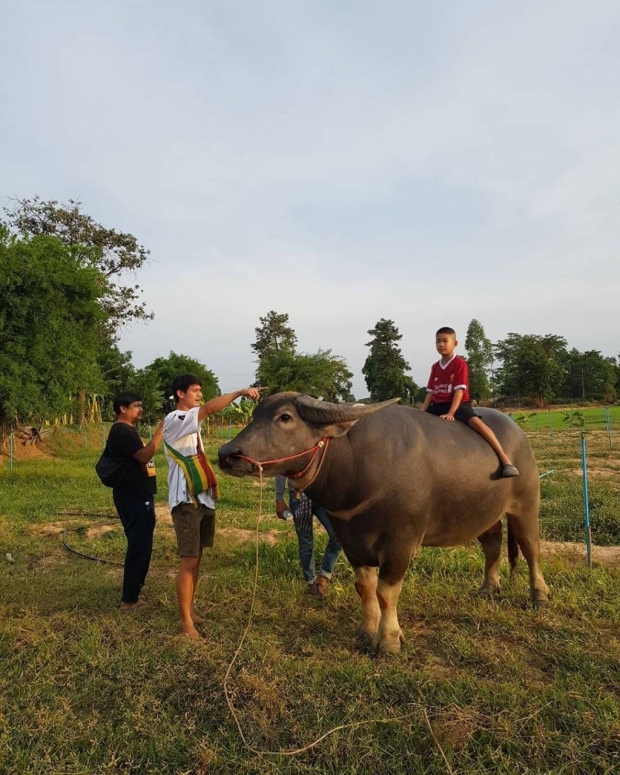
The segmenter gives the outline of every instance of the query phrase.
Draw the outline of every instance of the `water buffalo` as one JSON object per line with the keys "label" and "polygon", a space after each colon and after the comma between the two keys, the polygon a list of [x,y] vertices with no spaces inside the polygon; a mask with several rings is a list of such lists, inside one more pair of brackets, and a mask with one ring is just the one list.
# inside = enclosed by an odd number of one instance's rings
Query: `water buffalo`
{"label": "water buffalo", "polygon": [[[259,462],[265,476],[286,475],[327,510],[338,538],[355,572],[355,588],[361,599],[362,615],[358,636],[375,651],[398,652],[403,636],[397,617],[397,603],[407,566],[421,546],[450,547],[479,539],[485,555],[485,576],[480,592],[491,595],[499,591],[501,536],[500,515],[507,514],[508,527],[529,565],[531,598],[535,606],[545,605],[550,595],[539,565],[539,479],[536,463],[524,433],[512,420],[494,409],[476,410],[493,431],[520,472],[519,478],[502,478],[498,459],[483,438],[460,422],[448,422],[412,408],[394,405],[398,399],[372,405],[334,404],[289,391],[270,396],[256,407],[252,421],[237,437],[219,449],[219,465],[224,472],[237,476],[259,476]],[[510,562],[515,565],[516,544]]]}

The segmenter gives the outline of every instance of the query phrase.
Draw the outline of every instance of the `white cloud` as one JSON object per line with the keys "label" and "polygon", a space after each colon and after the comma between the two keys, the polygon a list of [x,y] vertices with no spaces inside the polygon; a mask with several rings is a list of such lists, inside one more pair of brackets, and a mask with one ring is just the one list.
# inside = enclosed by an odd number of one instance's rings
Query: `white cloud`
{"label": "white cloud", "polygon": [[404,335],[402,345],[416,379],[424,381],[433,353],[435,327],[452,323],[463,333],[472,316],[478,318],[494,340],[511,331],[562,334],[576,347],[600,349],[611,355],[619,350],[614,300],[620,290],[620,217],[617,85],[620,67],[617,45],[620,10],[613,2],[421,3],[181,2],[79,4],[28,0],[7,8],[0,89],[5,119],[0,129],[1,194],[62,199],[79,195],[95,219],[135,233],[152,251],[153,262],[139,277],[157,321],[127,330],[122,339],[140,365],[172,349],[202,358],[219,376],[225,390],[253,375],[251,343],[259,317],[271,309],[289,312],[303,349],[330,348],[349,359],[360,394],[368,329],[382,316],[394,319]]}

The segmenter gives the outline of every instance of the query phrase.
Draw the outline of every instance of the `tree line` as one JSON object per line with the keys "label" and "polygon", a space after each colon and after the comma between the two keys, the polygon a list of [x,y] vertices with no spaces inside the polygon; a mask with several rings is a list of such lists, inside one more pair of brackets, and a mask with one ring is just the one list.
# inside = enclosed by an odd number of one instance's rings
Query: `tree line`
{"label": "tree line", "polygon": [[[133,365],[131,352],[122,352],[117,344],[123,324],[151,319],[134,276],[148,261],[149,251],[131,234],[103,226],[83,212],[81,202],[42,201],[38,198],[13,201],[0,225],[0,433],[4,433],[16,422],[39,423],[62,418],[79,422],[110,418],[112,396],[129,388],[143,395],[147,419],[155,420],[164,409],[174,374],[193,372],[202,378],[205,399],[220,394],[218,379],[209,368],[192,357],[172,352],[139,370]],[[472,320],[466,333],[464,354],[469,363],[472,397],[479,402],[529,402],[539,406],[555,401],[588,400],[615,402],[620,388],[619,360],[592,349],[584,352],[569,348],[563,336],[508,333],[506,338],[492,344],[478,320]],[[256,384],[269,385],[269,392],[287,390],[304,391],[331,401],[354,401],[351,379],[353,375],[343,357],[323,348],[314,353],[298,352],[296,335],[286,314],[272,310],[259,319],[251,349],[256,357]],[[402,337],[394,321],[382,318],[369,331],[368,354],[362,369],[370,397],[361,400],[379,401],[399,395],[406,405],[423,400],[425,388],[415,384],[400,345]],[[244,417],[245,407],[230,410]]]}

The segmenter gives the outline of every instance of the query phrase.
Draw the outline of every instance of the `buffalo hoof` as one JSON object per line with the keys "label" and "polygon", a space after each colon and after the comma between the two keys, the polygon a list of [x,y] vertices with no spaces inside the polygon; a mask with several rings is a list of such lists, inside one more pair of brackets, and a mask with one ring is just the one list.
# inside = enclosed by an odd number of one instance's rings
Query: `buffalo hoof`
{"label": "buffalo hoof", "polygon": [[373,642],[377,633],[359,629],[356,634],[356,644],[359,649],[363,651],[369,652],[372,648]]}
{"label": "buffalo hoof", "polygon": [[379,639],[376,635],[372,643],[371,652],[373,655],[384,654],[396,654],[400,652],[401,645],[405,640],[401,630],[400,632]]}
{"label": "buffalo hoof", "polygon": [[501,592],[501,588],[499,584],[492,585],[490,584],[482,585],[478,591],[478,596],[488,599],[494,599],[500,596]]}

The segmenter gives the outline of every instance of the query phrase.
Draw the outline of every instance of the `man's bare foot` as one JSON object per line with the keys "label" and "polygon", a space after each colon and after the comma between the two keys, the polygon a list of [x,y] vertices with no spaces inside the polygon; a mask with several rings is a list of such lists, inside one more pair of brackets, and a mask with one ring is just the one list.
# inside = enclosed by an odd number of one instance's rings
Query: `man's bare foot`
{"label": "man's bare foot", "polygon": [[189,637],[188,638],[196,640],[201,638],[200,633],[196,629],[193,622],[185,622],[181,621],[181,627],[185,636]]}

